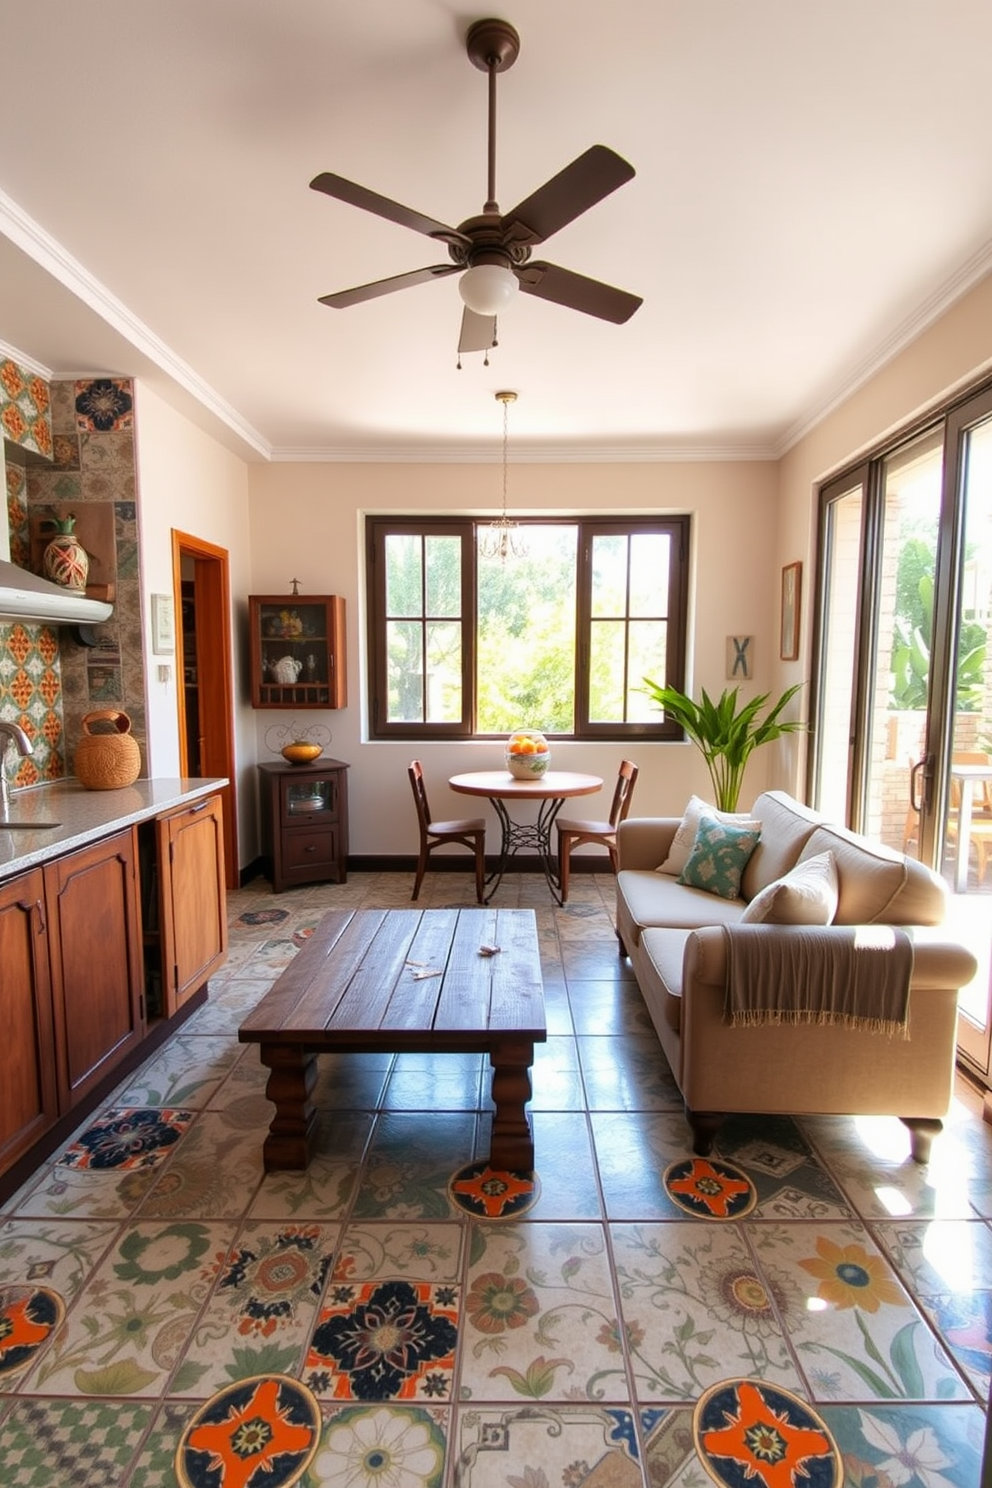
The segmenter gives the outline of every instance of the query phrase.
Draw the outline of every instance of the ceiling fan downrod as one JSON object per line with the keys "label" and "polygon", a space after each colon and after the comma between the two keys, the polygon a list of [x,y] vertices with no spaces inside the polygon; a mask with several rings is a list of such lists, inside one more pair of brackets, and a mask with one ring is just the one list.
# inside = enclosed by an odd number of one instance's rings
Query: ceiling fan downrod
{"label": "ceiling fan downrod", "polygon": [[475,67],[488,73],[488,102],[487,199],[482,213],[499,216],[499,209],[496,197],[496,75],[511,68],[519,55],[520,42],[518,34],[512,25],[502,20],[489,18],[475,22],[469,29],[466,40],[467,55]]}

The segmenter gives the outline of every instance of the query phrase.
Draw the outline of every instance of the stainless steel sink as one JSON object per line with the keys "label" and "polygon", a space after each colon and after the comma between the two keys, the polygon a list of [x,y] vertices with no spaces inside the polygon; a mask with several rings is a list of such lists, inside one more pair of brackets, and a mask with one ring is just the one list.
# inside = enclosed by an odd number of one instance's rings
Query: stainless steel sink
{"label": "stainless steel sink", "polygon": [[6,820],[0,819],[0,831],[45,831],[58,829],[63,824],[56,822],[41,822]]}

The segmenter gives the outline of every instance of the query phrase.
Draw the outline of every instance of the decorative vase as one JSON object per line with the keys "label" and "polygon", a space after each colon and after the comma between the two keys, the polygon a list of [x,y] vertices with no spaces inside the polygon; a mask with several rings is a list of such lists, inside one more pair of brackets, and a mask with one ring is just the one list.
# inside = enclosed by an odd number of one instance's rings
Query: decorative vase
{"label": "decorative vase", "polygon": [[282,747],[281,754],[290,764],[303,764],[310,763],[317,759],[322,753],[322,745],[304,740],[295,740]]}
{"label": "decorative vase", "polygon": [[550,767],[551,753],[545,736],[539,731],[519,729],[510,735],[504,750],[504,757],[507,769],[516,779],[525,780],[540,779]]}
{"label": "decorative vase", "polygon": [[43,574],[53,582],[66,589],[81,592],[85,591],[89,566],[88,554],[74,531],[76,518],[73,513],[63,518],[50,518],[45,525],[46,529],[54,527],[57,531],[45,548],[42,559]]}

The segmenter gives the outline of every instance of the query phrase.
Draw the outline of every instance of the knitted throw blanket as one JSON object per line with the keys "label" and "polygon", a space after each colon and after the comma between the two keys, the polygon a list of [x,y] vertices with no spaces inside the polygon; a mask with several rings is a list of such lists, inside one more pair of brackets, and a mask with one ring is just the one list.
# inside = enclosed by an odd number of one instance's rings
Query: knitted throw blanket
{"label": "knitted throw blanket", "polygon": [[894,926],[773,926],[757,924],[724,926],[728,968],[724,1021],[741,1026],[790,1023],[840,1024],[874,1033],[896,1034],[908,1038],[909,992],[913,969],[913,944],[906,931]]}

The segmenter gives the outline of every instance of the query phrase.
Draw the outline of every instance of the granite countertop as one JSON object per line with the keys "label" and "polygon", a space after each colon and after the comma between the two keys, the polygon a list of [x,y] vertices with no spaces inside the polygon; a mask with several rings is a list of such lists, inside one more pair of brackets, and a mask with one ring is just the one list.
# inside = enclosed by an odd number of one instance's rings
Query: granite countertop
{"label": "granite countertop", "polygon": [[137,780],[130,786],[114,790],[89,790],[74,779],[12,791],[8,821],[31,824],[11,831],[0,818],[0,881],[52,859],[106,837],[119,829],[156,817],[196,799],[214,794],[229,782],[223,778],[158,778]]}

